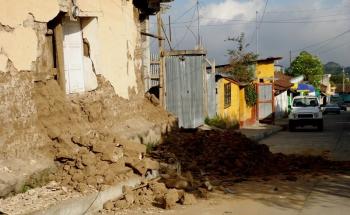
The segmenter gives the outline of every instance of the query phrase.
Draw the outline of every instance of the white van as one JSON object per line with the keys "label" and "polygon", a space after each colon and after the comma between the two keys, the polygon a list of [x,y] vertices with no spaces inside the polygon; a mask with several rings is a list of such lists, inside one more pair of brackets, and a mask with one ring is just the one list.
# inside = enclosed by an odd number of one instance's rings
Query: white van
{"label": "white van", "polygon": [[313,96],[296,96],[298,97],[294,97],[292,103],[291,107],[291,111],[289,115],[289,127],[290,131],[295,131],[296,127],[300,126],[302,127],[306,125],[310,125],[315,126],[317,127],[319,131],[323,131],[323,116],[321,111],[320,104],[317,97]]}

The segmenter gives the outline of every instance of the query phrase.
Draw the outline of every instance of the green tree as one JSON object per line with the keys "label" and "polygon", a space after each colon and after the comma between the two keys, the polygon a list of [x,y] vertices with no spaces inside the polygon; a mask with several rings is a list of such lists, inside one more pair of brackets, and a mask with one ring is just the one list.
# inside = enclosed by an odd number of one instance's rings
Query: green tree
{"label": "green tree", "polygon": [[295,76],[304,75],[306,80],[311,84],[315,86],[315,87],[319,87],[322,77],[324,69],[320,59],[316,56],[314,56],[306,51],[302,51],[296,58],[292,63],[290,68],[288,72],[290,75]]}
{"label": "green tree", "polygon": [[233,42],[234,46],[232,50],[228,50],[228,54],[230,57],[230,63],[232,70],[228,72],[230,72],[236,80],[245,83],[249,83],[245,88],[245,99],[248,106],[255,106],[257,99],[257,95],[254,84],[250,83],[256,78],[255,71],[255,67],[256,61],[258,57],[255,53],[247,51],[249,44],[245,43],[245,34],[241,33],[238,37],[234,37],[228,38],[228,41]]}
{"label": "green tree", "polygon": [[242,33],[237,37],[230,37],[227,41],[233,42],[233,49],[228,50],[228,54],[230,57],[230,63],[232,70],[233,71],[229,71],[235,78],[236,79],[241,82],[251,82],[255,77],[255,68],[254,66],[258,56],[255,53],[247,51],[249,44],[245,43],[245,37],[244,33]]}

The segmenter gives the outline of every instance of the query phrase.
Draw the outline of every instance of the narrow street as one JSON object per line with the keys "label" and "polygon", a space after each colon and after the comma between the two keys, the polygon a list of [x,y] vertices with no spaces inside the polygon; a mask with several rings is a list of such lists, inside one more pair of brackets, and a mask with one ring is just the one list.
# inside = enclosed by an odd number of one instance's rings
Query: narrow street
{"label": "narrow street", "polygon": [[[216,214],[220,215],[229,214],[247,214],[251,215],[260,214],[264,214],[268,215],[275,214],[308,215],[315,214],[324,215],[333,214],[342,215],[349,214],[350,206],[350,173],[346,172],[329,174],[316,173],[301,175],[294,181],[285,180],[280,177],[272,177],[264,179],[250,180],[240,183],[236,183],[232,186],[227,188],[230,192],[215,192],[211,194],[209,199],[205,199],[199,200],[198,204],[191,206],[184,206],[168,211],[151,210],[149,211],[142,209],[143,213],[152,214],[181,214],[185,215],[190,214]],[[311,127],[302,128],[295,132],[282,131],[262,141],[263,144],[267,144],[272,152],[277,153],[312,155],[320,155],[325,156],[333,160],[339,160],[344,161],[350,159],[350,112],[342,112],[341,115],[325,115],[325,128],[324,132],[319,132]],[[135,211],[128,211],[128,214],[137,214],[142,211],[133,210]]]}
{"label": "narrow street", "polygon": [[343,112],[339,115],[330,114],[324,116],[324,132],[318,132],[312,127],[299,128],[296,132],[282,131],[275,135],[261,141],[261,143],[268,145],[270,149],[273,153],[295,154],[310,155],[321,155],[333,160],[344,161],[350,159],[350,112]]}

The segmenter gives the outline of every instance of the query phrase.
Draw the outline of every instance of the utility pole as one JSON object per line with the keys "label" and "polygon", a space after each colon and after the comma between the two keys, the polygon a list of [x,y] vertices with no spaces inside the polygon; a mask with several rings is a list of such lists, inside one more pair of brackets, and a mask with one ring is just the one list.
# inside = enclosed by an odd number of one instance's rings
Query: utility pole
{"label": "utility pole", "polygon": [[157,14],[158,41],[159,55],[159,99],[161,107],[164,107],[164,55],[163,57],[164,51],[164,43],[162,39],[160,38],[163,38],[162,31],[162,22],[161,13],[162,9],[160,9],[160,10]]}
{"label": "utility pole", "polygon": [[345,89],[345,69],[343,66],[343,79],[342,80],[343,82],[342,89],[344,95]]}
{"label": "utility pole", "polygon": [[259,53],[259,28],[258,15],[258,11],[256,11],[256,55],[260,54]]}
{"label": "utility pole", "polygon": [[168,18],[169,32],[169,37],[171,43],[172,41],[172,37],[171,24],[171,18],[169,14]]}
{"label": "utility pole", "polygon": [[289,54],[289,63],[291,64],[289,64],[291,68],[292,56],[292,51],[290,49]]}

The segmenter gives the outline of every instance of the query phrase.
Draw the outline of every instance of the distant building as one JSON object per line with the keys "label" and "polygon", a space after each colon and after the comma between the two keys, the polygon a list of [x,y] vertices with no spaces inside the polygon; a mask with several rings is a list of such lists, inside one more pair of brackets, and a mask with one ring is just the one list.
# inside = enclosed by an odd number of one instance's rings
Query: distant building
{"label": "distant building", "polygon": [[282,57],[268,57],[270,58],[261,59],[257,60],[256,71],[257,82],[260,83],[273,83],[275,71],[275,62],[278,60],[282,59]]}
{"label": "distant building", "polygon": [[285,67],[283,65],[275,64],[275,72],[281,73],[284,74],[285,72]]}

